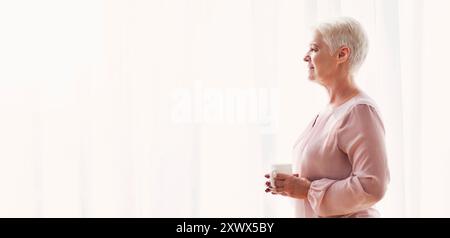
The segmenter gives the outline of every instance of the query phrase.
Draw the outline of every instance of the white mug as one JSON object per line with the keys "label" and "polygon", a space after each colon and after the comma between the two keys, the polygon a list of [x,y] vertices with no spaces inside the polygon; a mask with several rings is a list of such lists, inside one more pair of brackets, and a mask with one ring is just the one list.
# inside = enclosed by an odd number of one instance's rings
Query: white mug
{"label": "white mug", "polygon": [[274,164],[271,166],[271,170],[270,177],[271,185],[274,189],[275,188],[274,177],[275,177],[277,173],[281,173],[285,174],[292,175],[292,164]]}

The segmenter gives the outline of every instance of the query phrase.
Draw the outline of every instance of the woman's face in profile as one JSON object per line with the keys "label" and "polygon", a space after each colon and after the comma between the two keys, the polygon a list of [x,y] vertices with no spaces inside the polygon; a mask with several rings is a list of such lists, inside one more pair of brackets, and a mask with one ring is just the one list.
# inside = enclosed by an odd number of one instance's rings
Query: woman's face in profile
{"label": "woman's face in profile", "polygon": [[313,39],[310,44],[309,49],[307,53],[304,58],[304,61],[308,63],[308,79],[312,80],[322,84],[327,83],[326,81],[331,79],[333,74],[336,72],[336,68],[337,64],[336,57],[330,54],[330,50],[324,41],[320,33],[316,32]]}

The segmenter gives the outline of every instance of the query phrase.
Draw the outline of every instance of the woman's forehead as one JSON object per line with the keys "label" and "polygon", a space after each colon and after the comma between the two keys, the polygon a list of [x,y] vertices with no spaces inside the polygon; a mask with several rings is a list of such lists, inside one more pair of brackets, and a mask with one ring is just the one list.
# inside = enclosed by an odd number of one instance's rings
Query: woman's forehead
{"label": "woman's forehead", "polygon": [[323,43],[323,38],[321,34],[317,32],[316,32],[313,37],[312,42],[311,40],[311,44],[320,45]]}

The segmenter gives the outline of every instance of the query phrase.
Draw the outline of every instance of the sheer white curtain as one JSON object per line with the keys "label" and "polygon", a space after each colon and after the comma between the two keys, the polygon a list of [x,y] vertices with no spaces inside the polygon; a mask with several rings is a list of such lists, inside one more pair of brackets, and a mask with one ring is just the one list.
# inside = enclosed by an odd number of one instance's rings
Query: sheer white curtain
{"label": "sheer white curtain", "polygon": [[450,110],[447,90],[450,85],[446,62],[450,52],[450,32],[446,27],[450,2],[443,0],[280,0],[194,0],[146,1],[142,0],[36,1],[0,1],[0,186],[0,217],[289,217],[293,216],[290,200],[265,194],[263,176],[272,162],[290,162],[293,142],[309,121],[326,104],[327,96],[323,88],[307,81],[305,64],[301,62],[311,36],[310,26],[326,18],[343,15],[355,17],[365,26],[370,38],[370,55],[356,78],[361,87],[378,102],[385,122],[392,181],[387,194],[378,207],[384,217],[450,217],[449,158]]}

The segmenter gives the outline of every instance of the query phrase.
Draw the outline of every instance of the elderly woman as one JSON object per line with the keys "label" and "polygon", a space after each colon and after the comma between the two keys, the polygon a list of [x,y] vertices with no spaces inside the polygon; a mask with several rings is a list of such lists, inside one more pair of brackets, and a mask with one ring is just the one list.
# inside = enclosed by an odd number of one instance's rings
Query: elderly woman
{"label": "elderly woman", "polygon": [[[329,22],[320,24],[315,28],[314,36],[304,60],[307,64],[310,80],[318,83],[327,89],[329,97],[329,104],[312,121],[294,144],[294,175],[277,174],[274,179],[274,188],[266,181],[266,191],[276,195],[280,194],[295,199],[295,207],[296,217],[378,217],[378,212],[372,207],[384,196],[389,180],[389,174],[384,137],[384,127],[375,102],[357,87],[354,81],[354,75],[366,57],[368,50],[368,39],[362,27],[356,20],[349,18],[340,18]],[[265,178],[270,178],[270,174],[266,174]]]}

